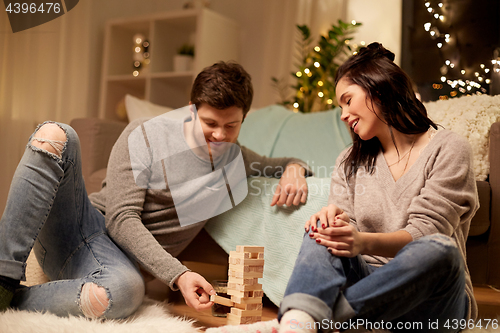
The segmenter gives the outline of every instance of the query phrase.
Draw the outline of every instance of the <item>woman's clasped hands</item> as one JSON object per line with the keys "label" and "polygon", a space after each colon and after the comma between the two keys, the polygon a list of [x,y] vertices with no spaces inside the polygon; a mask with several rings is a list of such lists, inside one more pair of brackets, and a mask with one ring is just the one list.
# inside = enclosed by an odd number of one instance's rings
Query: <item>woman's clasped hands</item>
{"label": "woman's clasped hands", "polygon": [[305,231],[309,232],[309,236],[319,244],[325,246],[332,255],[343,257],[353,257],[363,252],[364,244],[362,234],[357,230],[355,226],[349,223],[350,219],[346,212],[333,204],[322,208],[320,212],[313,214],[309,220],[305,223]]}

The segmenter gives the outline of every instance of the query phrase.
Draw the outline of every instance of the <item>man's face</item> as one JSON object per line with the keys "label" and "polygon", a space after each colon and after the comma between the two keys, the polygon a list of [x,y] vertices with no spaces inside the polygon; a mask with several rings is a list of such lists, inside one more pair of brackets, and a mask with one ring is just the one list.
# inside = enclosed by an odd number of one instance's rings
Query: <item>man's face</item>
{"label": "man's face", "polygon": [[243,116],[243,111],[241,108],[234,106],[221,110],[214,108],[207,104],[202,104],[197,111],[204,137],[209,149],[210,154],[220,155],[228,145],[223,143],[236,143],[244,117]]}

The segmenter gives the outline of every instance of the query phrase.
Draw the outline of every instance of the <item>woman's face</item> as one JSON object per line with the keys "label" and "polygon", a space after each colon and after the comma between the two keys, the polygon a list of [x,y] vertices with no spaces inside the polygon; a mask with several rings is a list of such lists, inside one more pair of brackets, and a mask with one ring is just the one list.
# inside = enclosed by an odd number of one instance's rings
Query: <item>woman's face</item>
{"label": "woman's face", "polygon": [[342,110],[341,120],[347,123],[348,126],[363,140],[369,140],[376,136],[380,135],[386,126],[379,117],[380,113],[377,107],[371,103],[371,100],[367,98],[365,91],[359,86],[350,82],[347,78],[342,78],[338,83],[336,87],[336,94],[338,103]]}

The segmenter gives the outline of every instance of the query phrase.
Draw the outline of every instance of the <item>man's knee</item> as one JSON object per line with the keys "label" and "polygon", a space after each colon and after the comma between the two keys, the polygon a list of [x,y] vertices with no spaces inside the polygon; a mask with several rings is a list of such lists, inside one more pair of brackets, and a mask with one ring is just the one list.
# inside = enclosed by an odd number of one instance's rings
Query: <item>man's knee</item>
{"label": "man's knee", "polygon": [[31,143],[34,147],[47,151],[60,157],[62,156],[63,149],[65,144],[67,140],[67,136],[65,131],[61,127],[55,123],[47,123],[39,127],[32,138]]}
{"label": "man's knee", "polygon": [[106,290],[102,287],[95,284],[95,283],[90,282],[83,285],[81,292],[80,299],[80,306],[83,313],[85,317],[93,319],[98,318],[103,316],[109,306],[109,299],[107,295]]}

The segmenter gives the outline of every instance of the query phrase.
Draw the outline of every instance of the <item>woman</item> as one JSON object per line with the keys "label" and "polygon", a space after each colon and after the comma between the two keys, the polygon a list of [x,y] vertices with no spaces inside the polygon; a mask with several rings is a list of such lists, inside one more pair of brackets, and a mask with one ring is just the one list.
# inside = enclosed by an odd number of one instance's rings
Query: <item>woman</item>
{"label": "woman", "polygon": [[458,331],[460,320],[475,320],[477,313],[470,277],[465,261],[465,244],[471,220],[479,206],[471,158],[471,148],[466,140],[450,131],[438,128],[428,117],[424,106],[416,97],[409,78],[393,61],[395,55],[378,43],[372,43],[347,60],[339,69],[335,81],[337,98],[342,111],[342,119],[351,129],[354,144],[339,156],[332,177],[328,206],[312,216],[305,226],[306,234],[280,309],[281,332],[303,330],[310,331],[354,328],[402,330],[435,331]]}

